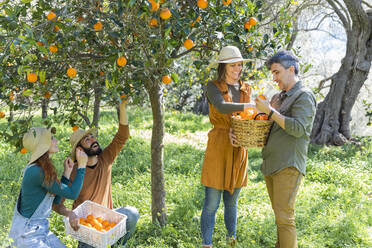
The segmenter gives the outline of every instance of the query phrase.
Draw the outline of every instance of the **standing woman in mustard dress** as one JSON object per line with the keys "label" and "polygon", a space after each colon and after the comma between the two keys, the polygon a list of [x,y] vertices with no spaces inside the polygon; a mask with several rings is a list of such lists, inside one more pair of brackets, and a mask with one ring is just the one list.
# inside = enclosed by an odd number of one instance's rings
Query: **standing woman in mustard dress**
{"label": "standing woman in mustard dress", "polygon": [[209,118],[213,127],[208,134],[208,142],[202,168],[201,182],[205,187],[205,196],[201,219],[202,247],[207,248],[212,247],[212,236],[215,223],[215,217],[222,195],[224,204],[224,219],[227,232],[227,240],[229,244],[234,245],[236,238],[237,212],[237,204],[239,193],[242,187],[247,185],[248,157],[247,149],[236,146],[236,140],[231,130],[231,123],[230,119],[232,115],[254,105],[249,104],[251,89],[250,85],[240,80],[243,64],[248,59],[243,59],[238,48],[234,46],[226,46],[220,51],[218,63],[217,76],[217,80],[207,83],[207,96],[209,104]]}

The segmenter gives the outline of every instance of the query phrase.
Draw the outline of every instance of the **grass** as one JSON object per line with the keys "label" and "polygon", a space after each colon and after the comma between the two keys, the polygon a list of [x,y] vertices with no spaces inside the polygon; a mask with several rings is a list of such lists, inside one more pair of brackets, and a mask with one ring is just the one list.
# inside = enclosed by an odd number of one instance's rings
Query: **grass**
{"label": "grass", "polygon": [[[210,125],[207,117],[173,111],[165,113],[165,128],[168,135],[165,140],[164,160],[165,180],[167,193],[166,201],[169,223],[164,229],[151,222],[151,174],[150,145],[152,118],[150,110],[129,109],[131,136],[113,166],[112,177],[112,187],[114,207],[125,205],[135,206],[141,214],[136,231],[126,247],[147,248],[200,247],[201,242],[200,231],[200,216],[203,203],[204,190],[200,183],[200,176],[208,130]],[[296,220],[299,248],[325,247],[339,248],[350,247],[372,247],[371,181],[372,153],[372,140],[364,138],[361,146],[346,145],[342,147],[310,147],[307,165],[307,174],[299,192],[296,203]],[[259,168],[262,161],[259,149],[251,149],[249,153],[250,173],[248,186],[242,190],[239,200],[238,225],[237,229],[238,247],[274,247],[276,237],[275,220],[266,191],[264,180]],[[20,177],[28,156],[12,153],[14,148],[0,142],[0,194],[1,210],[0,221],[2,228],[0,232],[0,247],[9,245],[8,235],[12,216],[21,181]],[[104,110],[101,115],[99,142],[105,147],[111,140],[117,129],[116,111]],[[69,153],[68,137],[71,133],[71,128],[57,124],[60,152],[52,157],[61,174],[63,158]],[[62,217],[52,212],[50,219],[51,230],[59,236],[68,247],[77,247],[77,242],[70,237],[65,237]],[[226,247],[225,237],[226,233],[223,218],[223,204],[217,212],[216,225],[213,240],[215,247]],[[71,200],[66,204],[71,207]],[[186,141],[193,138],[193,142]]]}

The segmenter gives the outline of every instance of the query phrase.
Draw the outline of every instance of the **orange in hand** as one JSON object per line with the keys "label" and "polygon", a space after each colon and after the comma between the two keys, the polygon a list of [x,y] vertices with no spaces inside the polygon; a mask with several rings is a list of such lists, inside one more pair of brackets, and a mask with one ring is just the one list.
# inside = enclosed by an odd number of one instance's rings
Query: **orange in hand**
{"label": "orange in hand", "polygon": [[267,100],[267,98],[263,95],[262,94],[257,97],[263,100]]}

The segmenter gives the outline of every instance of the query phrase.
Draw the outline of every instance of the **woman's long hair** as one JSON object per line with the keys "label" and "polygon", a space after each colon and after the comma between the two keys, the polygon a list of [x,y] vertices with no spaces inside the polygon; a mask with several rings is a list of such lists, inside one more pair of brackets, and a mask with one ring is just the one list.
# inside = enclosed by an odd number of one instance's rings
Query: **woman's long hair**
{"label": "woman's long hair", "polygon": [[217,73],[217,81],[220,82],[225,81],[226,65],[225,63],[220,63],[218,64]]}
{"label": "woman's long hair", "polygon": [[43,169],[44,173],[44,181],[43,183],[48,186],[49,186],[56,180],[57,176],[56,170],[52,162],[49,157],[49,152],[47,152],[45,153],[34,162],[41,167]]}

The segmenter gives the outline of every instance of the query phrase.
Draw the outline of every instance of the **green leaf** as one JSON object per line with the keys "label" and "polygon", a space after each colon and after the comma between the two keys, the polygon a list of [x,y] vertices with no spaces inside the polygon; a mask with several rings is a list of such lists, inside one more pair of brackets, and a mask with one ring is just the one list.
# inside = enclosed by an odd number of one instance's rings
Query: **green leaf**
{"label": "green leaf", "polygon": [[25,90],[22,94],[27,97],[31,95],[32,94],[32,90],[30,89],[26,89],[28,90]]}
{"label": "green leaf", "polygon": [[22,3],[26,4],[31,2],[33,0],[21,0]]}

